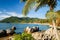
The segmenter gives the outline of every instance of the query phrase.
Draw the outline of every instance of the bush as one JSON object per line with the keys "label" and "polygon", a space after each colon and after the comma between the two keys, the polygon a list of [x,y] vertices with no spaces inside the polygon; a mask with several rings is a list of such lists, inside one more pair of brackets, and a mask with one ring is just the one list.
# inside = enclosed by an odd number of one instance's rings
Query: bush
{"label": "bush", "polygon": [[18,34],[14,35],[14,40],[34,40],[34,38],[30,35],[32,34],[23,33],[22,34]]}

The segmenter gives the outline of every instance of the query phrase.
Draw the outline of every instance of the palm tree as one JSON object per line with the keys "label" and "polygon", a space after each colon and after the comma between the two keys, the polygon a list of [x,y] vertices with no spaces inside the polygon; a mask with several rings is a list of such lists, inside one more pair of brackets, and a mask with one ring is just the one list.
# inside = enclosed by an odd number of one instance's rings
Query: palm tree
{"label": "palm tree", "polygon": [[26,14],[35,6],[36,7],[35,10],[36,11],[40,8],[46,6],[47,4],[50,8],[50,12],[52,13],[51,16],[53,14],[52,20],[53,18],[53,24],[54,30],[56,33],[57,40],[59,40],[57,33],[57,31],[55,25],[55,20],[54,22],[55,18],[55,15],[53,11],[53,10],[56,6],[57,4],[57,0],[23,0],[21,1],[26,2],[25,7],[24,5],[23,11],[22,11],[24,15],[28,15]]}
{"label": "palm tree", "polygon": [[54,28],[54,30],[57,40],[59,40],[58,31],[57,33],[56,24],[56,18],[58,18],[58,17],[57,13],[53,11],[48,11],[50,12],[47,12],[46,16],[47,18],[52,19],[52,23]]}
{"label": "palm tree", "polygon": [[35,5],[36,9],[34,10],[36,11],[40,8],[47,5],[51,8],[49,9],[52,10],[56,7],[57,1],[55,0],[31,0],[33,1],[29,0],[22,0],[23,2],[27,2],[26,3],[23,9],[23,14],[26,15],[27,15],[27,14],[31,8],[32,9]]}
{"label": "palm tree", "polygon": [[59,10],[57,11],[56,11],[58,19],[57,17],[56,21],[56,25],[60,26],[60,10]]}
{"label": "palm tree", "polygon": [[56,12],[59,19],[60,17],[60,10],[59,10],[57,11]]}

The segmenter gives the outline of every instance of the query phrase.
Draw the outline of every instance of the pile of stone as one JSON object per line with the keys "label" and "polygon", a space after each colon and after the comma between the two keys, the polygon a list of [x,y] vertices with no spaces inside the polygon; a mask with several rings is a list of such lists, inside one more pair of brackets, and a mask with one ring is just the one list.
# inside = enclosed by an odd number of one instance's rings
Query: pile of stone
{"label": "pile of stone", "polygon": [[[45,31],[39,31],[39,28],[37,27],[31,27],[33,28],[27,27],[25,30],[26,33],[31,33],[32,37],[36,40],[57,40],[56,37],[55,33],[53,28],[51,28]],[[8,38],[12,40],[15,38],[13,37]],[[33,31],[32,32],[32,30],[33,30]]]}
{"label": "pile of stone", "polygon": [[44,32],[38,32],[32,33],[32,37],[36,40],[57,40],[56,37],[55,33],[53,29],[54,28],[51,28],[49,29]]}
{"label": "pile of stone", "polygon": [[8,35],[12,35],[16,32],[13,30],[16,30],[16,27],[13,26],[11,29],[1,30],[0,31],[0,37],[6,36]]}
{"label": "pile of stone", "polygon": [[31,33],[39,31],[39,27],[35,27],[29,28],[31,27],[26,27],[24,31],[24,32],[29,33]]}

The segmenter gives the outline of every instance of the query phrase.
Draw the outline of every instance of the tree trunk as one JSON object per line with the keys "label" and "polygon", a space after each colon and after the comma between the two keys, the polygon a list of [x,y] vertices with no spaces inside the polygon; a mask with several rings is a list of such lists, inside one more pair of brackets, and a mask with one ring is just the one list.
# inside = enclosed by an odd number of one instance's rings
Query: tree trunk
{"label": "tree trunk", "polygon": [[[55,19],[52,20],[52,21],[54,29],[54,32],[56,36],[57,40],[59,40],[58,32],[57,31],[55,23]],[[50,4],[50,11],[54,10],[53,9],[53,8]]]}
{"label": "tree trunk", "polygon": [[53,22],[54,32],[57,40],[59,40],[59,36],[57,35],[59,35],[57,30],[56,27],[54,19],[52,22]]}
{"label": "tree trunk", "polygon": [[53,8],[50,4],[50,11],[54,9]]}

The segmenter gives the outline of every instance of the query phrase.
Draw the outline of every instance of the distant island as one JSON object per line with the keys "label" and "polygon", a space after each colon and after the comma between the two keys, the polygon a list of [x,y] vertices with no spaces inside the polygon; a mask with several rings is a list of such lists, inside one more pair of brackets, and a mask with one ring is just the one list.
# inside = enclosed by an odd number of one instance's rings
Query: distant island
{"label": "distant island", "polygon": [[11,16],[13,17],[6,18],[2,20],[0,20],[0,23],[48,23],[52,21],[50,20],[49,22],[49,19],[44,19],[34,18],[24,17],[18,18],[20,17],[15,17]]}

